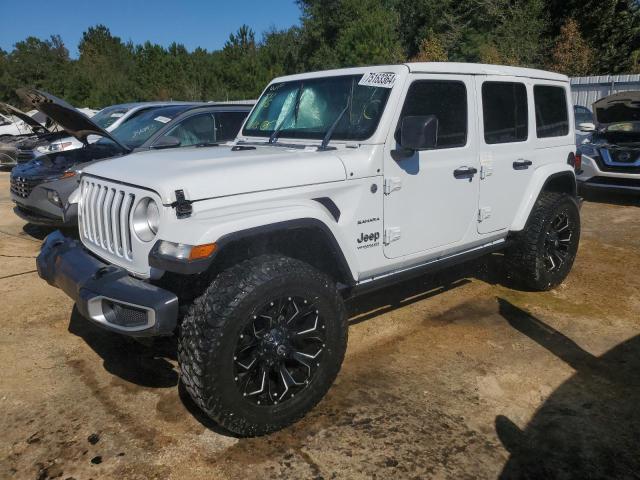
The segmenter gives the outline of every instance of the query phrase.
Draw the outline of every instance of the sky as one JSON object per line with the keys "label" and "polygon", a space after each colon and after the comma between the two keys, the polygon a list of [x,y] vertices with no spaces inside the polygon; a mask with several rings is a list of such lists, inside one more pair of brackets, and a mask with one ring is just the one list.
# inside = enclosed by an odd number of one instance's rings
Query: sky
{"label": "sky", "polygon": [[72,57],[77,57],[77,46],[84,30],[97,24],[105,24],[114,36],[119,36],[125,42],[130,40],[136,44],[148,41],[166,46],[174,41],[185,45],[190,52],[198,46],[210,50],[221,49],[230,33],[234,33],[243,24],[249,25],[256,33],[256,38],[261,39],[261,33],[273,27],[279,29],[286,28],[299,23],[300,11],[294,0],[229,0],[225,1],[187,0],[157,0],[144,2],[139,0],[78,0],[74,1],[68,0],[0,0],[0,48],[9,52],[15,43],[29,36],[47,38],[53,34],[60,34]]}

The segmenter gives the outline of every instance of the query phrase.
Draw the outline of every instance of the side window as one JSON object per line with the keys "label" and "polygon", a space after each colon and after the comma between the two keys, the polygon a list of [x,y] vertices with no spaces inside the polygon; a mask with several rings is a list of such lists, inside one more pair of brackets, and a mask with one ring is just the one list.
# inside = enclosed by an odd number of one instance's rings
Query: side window
{"label": "side window", "polygon": [[484,82],[482,88],[483,117],[485,142],[489,144],[494,144],[527,141],[528,136],[528,117],[527,94],[525,84],[513,82]]}
{"label": "side window", "polygon": [[534,88],[534,96],[536,119],[536,133],[538,138],[543,138],[565,136],[569,133],[569,121],[565,88],[545,85],[536,85]]}
{"label": "side window", "polygon": [[181,122],[165,134],[165,136],[172,136],[177,138],[181,141],[180,147],[208,144],[216,142],[214,117],[210,114],[203,114],[190,117]]}
{"label": "side window", "polygon": [[[437,149],[460,147],[466,145],[467,139],[467,93],[464,83],[456,81],[424,80],[413,81],[410,87],[401,113],[399,126],[405,116],[435,115],[438,120]],[[399,128],[396,134],[396,141],[400,141],[400,133]]]}
{"label": "side window", "polygon": [[249,112],[215,112],[216,124],[216,140],[219,142],[226,142],[235,139],[248,113]]}

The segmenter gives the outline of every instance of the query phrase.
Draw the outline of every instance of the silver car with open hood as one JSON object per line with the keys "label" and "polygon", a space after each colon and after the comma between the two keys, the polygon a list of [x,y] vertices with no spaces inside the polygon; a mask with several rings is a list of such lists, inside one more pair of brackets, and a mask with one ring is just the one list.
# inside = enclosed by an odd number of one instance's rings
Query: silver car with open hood
{"label": "silver car with open hood", "polygon": [[589,140],[578,147],[581,154],[581,165],[577,166],[577,181],[584,187],[602,189],[612,189],[640,193],[640,91],[631,91],[618,93],[601,99],[593,104],[593,110],[597,124],[594,131]]}

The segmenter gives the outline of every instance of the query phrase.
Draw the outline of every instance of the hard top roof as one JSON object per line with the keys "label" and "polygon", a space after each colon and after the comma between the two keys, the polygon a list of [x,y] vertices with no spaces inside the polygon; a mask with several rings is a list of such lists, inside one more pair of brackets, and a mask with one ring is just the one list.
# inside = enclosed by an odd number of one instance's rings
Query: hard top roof
{"label": "hard top roof", "polygon": [[320,71],[298,74],[276,78],[273,82],[296,80],[307,78],[316,78],[325,76],[350,75],[368,72],[381,72],[388,71],[398,73],[402,71],[413,73],[431,73],[454,74],[510,76],[531,78],[565,82],[569,82],[569,78],[564,75],[548,71],[528,68],[474,63],[444,62],[415,62],[391,65],[380,65]]}

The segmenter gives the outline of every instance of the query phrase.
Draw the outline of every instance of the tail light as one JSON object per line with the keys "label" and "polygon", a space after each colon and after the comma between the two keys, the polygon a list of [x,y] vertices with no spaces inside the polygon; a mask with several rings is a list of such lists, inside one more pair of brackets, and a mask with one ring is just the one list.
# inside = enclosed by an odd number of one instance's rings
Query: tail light
{"label": "tail light", "polygon": [[578,152],[575,156],[574,166],[574,170],[577,172],[581,170],[582,162],[582,154]]}
{"label": "tail light", "polygon": [[582,155],[579,151],[574,154],[575,153],[570,153],[568,158],[567,163],[573,167],[576,172],[578,172],[581,170],[582,162]]}

